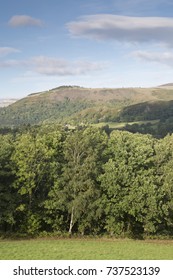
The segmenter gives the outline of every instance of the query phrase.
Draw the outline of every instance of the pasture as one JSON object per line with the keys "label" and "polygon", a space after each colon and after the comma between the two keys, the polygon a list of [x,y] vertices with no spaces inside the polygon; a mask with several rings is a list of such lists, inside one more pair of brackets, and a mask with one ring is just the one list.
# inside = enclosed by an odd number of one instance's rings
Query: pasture
{"label": "pasture", "polygon": [[103,127],[107,125],[109,126],[109,128],[113,129],[124,128],[128,123],[128,125],[139,124],[137,125],[147,124],[149,123],[153,125],[153,126],[159,122],[158,118],[157,120],[142,121],[126,122],[101,122],[94,124],[92,124],[90,125],[98,128]]}
{"label": "pasture", "polygon": [[65,239],[45,239],[17,240],[0,240],[0,259],[3,260],[111,260],[115,259],[120,260],[144,260],[173,260],[173,240],[149,240],[141,241],[137,240],[121,239],[109,239],[105,238],[91,239],[88,238],[84,239],[77,238]]}

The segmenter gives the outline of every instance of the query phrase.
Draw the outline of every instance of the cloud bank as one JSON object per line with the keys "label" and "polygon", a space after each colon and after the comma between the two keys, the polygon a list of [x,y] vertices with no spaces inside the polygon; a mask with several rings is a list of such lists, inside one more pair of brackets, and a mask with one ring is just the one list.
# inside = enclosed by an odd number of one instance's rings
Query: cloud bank
{"label": "cloud bank", "polygon": [[9,68],[11,67],[24,68],[42,75],[51,76],[69,76],[82,75],[86,75],[90,73],[91,72],[106,69],[104,68],[108,65],[104,62],[94,62],[82,60],[76,61],[70,61],[51,57],[41,56],[37,56],[39,57],[34,57],[27,60],[8,60],[1,62],[0,63],[0,68]]}
{"label": "cloud bank", "polygon": [[150,62],[155,62],[159,63],[164,64],[171,67],[173,66],[173,53],[169,52],[162,52],[164,53],[156,52],[139,51],[136,51],[132,53],[132,57],[133,56],[140,59]]}
{"label": "cloud bank", "polygon": [[36,19],[27,15],[17,15],[13,16],[8,22],[9,26],[14,27],[31,26],[36,26],[40,27],[44,24],[43,23],[40,19]]}
{"label": "cloud bank", "polygon": [[97,71],[102,69],[105,68],[105,63],[98,62],[82,61],[73,61],[73,62],[61,59],[54,58],[42,56],[31,59],[34,66],[36,72],[41,74],[48,75],[58,75],[62,76],[73,75],[77,75],[86,74],[92,71]]}
{"label": "cloud bank", "polygon": [[69,32],[72,36],[77,37],[82,37],[90,39],[99,40],[113,40],[121,42],[140,43],[154,42],[155,43],[163,43],[169,46],[173,47],[173,18],[153,17],[132,17],[116,15],[106,14],[100,14],[96,15],[85,16],[80,18],[76,21],[70,22],[66,25]]}

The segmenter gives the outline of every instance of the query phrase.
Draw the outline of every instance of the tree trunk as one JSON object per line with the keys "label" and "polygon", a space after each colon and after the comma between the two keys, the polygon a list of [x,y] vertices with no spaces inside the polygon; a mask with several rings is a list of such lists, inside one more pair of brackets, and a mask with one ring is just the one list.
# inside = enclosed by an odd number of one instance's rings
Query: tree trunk
{"label": "tree trunk", "polygon": [[69,231],[70,236],[72,234],[72,230],[74,223],[74,207],[72,207],[71,217]]}

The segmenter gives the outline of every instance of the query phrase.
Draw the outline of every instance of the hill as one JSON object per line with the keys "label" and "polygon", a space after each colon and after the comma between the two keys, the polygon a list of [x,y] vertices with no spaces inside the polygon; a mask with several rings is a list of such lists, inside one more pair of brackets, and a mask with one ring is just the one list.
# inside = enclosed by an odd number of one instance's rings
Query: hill
{"label": "hill", "polygon": [[173,99],[173,89],[161,88],[158,87],[154,88],[103,88],[102,89],[96,88],[86,88],[74,86],[62,86],[47,91],[29,94],[26,98],[21,99],[5,108],[0,108],[0,121],[1,127],[10,126],[15,127],[26,124],[32,125],[46,123],[55,123],[70,124],[74,125],[83,123],[83,124],[114,121],[118,122],[123,121],[146,120],[152,120],[159,117],[160,108],[164,107],[162,111],[169,109],[169,117],[173,115],[172,108],[172,102],[168,103]]}
{"label": "hill", "polygon": [[173,83],[168,83],[166,84],[161,85],[158,87],[163,88],[167,88],[170,89],[168,88],[173,88]]}
{"label": "hill", "polygon": [[133,105],[123,108],[120,115],[119,116],[119,121],[125,121],[129,122],[140,121],[154,120],[158,119],[163,121],[171,117],[173,117],[173,100],[169,100],[171,101],[153,101],[145,102]]}

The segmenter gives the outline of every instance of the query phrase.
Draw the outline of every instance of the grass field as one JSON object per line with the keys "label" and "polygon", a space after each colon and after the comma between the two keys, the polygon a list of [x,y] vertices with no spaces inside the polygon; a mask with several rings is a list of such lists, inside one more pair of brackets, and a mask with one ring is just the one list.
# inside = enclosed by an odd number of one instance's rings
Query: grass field
{"label": "grass field", "polygon": [[132,240],[102,239],[35,239],[31,240],[11,241],[0,241],[0,259],[3,260],[72,260],[109,260],[113,259],[122,260],[141,260],[145,259],[158,260],[173,260],[173,241],[169,240],[159,241],[155,240],[141,241]]}
{"label": "grass field", "polygon": [[121,123],[115,122],[102,122],[95,124],[91,124],[92,126],[97,127],[103,127],[107,125],[109,126],[109,128],[117,129],[118,128],[122,128],[126,126],[127,124],[130,125],[136,124],[140,125],[149,123],[153,125],[158,123],[160,121],[158,120],[152,120],[148,121],[143,121],[127,122],[119,122]]}

